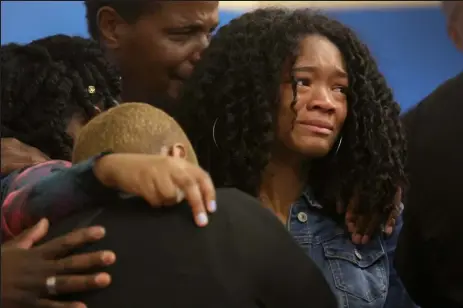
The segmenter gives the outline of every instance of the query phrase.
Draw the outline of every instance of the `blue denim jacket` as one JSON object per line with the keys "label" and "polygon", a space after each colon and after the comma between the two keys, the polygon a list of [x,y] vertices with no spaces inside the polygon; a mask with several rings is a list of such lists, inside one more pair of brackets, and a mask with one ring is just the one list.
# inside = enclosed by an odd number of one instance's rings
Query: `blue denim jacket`
{"label": "blue denim jacket", "polygon": [[375,237],[366,245],[357,245],[353,244],[348,233],[331,219],[323,215],[318,211],[322,206],[315,201],[308,188],[297,201],[291,207],[287,227],[292,236],[321,269],[337,297],[340,307],[347,308],[399,308],[416,307],[410,299],[392,266],[392,259],[398,234],[402,225],[402,218],[398,219],[394,234],[387,238],[379,235]]}

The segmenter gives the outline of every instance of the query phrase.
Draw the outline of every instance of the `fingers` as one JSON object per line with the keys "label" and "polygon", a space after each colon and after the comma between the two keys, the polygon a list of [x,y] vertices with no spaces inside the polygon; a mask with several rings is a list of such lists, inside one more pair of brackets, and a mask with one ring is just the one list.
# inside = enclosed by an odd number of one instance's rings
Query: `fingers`
{"label": "fingers", "polygon": [[3,158],[2,156],[1,167],[1,172],[5,174],[8,174],[14,171],[22,169],[28,167],[30,167],[32,163],[29,161],[13,161],[8,157]]}
{"label": "fingers", "polygon": [[42,308],[87,308],[87,307],[84,303],[76,302],[59,302],[45,299],[41,299],[39,300],[38,300],[35,306],[35,307]]}
{"label": "fingers", "polygon": [[401,210],[400,201],[399,204],[394,206],[393,210],[392,211],[389,216],[384,229],[384,233],[388,236],[392,234],[394,230],[396,222],[396,220],[401,213]]}
{"label": "fingers", "polygon": [[206,212],[206,208],[203,199],[199,185],[193,175],[184,170],[182,170],[177,173],[173,175],[175,181],[178,188],[185,194],[185,198],[188,202],[192,210],[195,222],[198,226],[202,227],[208,225],[208,217]]}
{"label": "fingers", "polygon": [[87,270],[94,268],[108,266],[112,264],[116,261],[116,255],[111,251],[99,251],[97,252],[87,253],[70,256],[60,260],[56,261],[55,260],[56,272],[60,274],[67,274],[79,272]]}
{"label": "fingers", "polygon": [[19,149],[25,153],[29,153],[29,158],[32,163],[39,163],[44,162],[50,160],[50,158],[45,154],[37,148],[18,141],[19,142],[17,145]]}
{"label": "fingers", "polygon": [[400,205],[402,201],[402,188],[400,187],[398,187],[394,198],[394,206],[396,207],[400,207]]}
{"label": "fingers", "polygon": [[361,244],[367,244],[370,240],[373,234],[377,231],[379,226],[380,226],[383,219],[382,215],[379,214],[369,219],[370,222],[366,228],[361,234],[363,235],[361,240]]}
{"label": "fingers", "polygon": [[[61,295],[62,294],[74,293],[87,291],[104,288],[108,286],[111,282],[111,276],[107,273],[98,273],[91,275],[62,275],[56,276],[56,293]],[[45,288],[43,294],[48,294],[48,292]],[[46,287],[46,283],[42,284]]]}
{"label": "fingers", "polygon": [[12,240],[10,244],[18,248],[27,249],[31,248],[32,246],[46,235],[48,231],[49,223],[47,219],[41,219],[36,225],[24,231],[13,240]]}
{"label": "fingers", "polygon": [[355,192],[353,197],[349,200],[347,207],[345,216],[346,226],[348,230],[348,232],[353,233],[355,232],[357,216],[358,216],[355,210],[355,208],[358,204],[358,194],[359,193]]}
{"label": "fingers", "polygon": [[59,257],[67,254],[73,250],[85,244],[97,241],[104,237],[105,233],[105,229],[102,227],[90,227],[79,229],[65,235],[52,240],[40,246],[33,248],[36,252],[40,253],[44,257],[48,259],[55,259]]}
{"label": "fingers", "polygon": [[197,178],[198,176],[198,182],[199,188],[208,211],[211,213],[215,212],[217,208],[216,199],[216,195],[215,188],[211,179],[208,173],[199,168]]}
{"label": "fingers", "polygon": [[[186,161],[180,157],[171,157],[169,156],[160,161],[158,156],[156,166],[143,172],[142,190],[134,193],[142,196],[153,206],[172,205],[177,204],[184,199],[187,200],[193,212],[195,223],[199,226],[206,226],[208,222],[207,210],[212,213],[216,211],[216,201],[215,188],[209,175],[199,167]],[[161,155],[165,155],[165,149]]]}
{"label": "fingers", "polygon": [[154,181],[154,187],[153,187],[159,196],[157,196],[158,201],[156,205],[158,206],[167,205],[173,205],[177,204],[183,200],[179,198],[179,189],[175,183],[173,182],[171,178],[165,178],[155,177],[148,180]]}
{"label": "fingers", "polygon": [[351,210],[348,209],[345,215],[345,221],[348,232],[353,233],[355,232],[357,216],[353,214]]}
{"label": "fingers", "polygon": [[363,217],[358,217],[354,225],[354,230],[352,233],[352,240],[354,244],[358,244],[357,245],[362,243],[363,232],[364,228],[363,227],[363,223],[365,222],[365,218]]}

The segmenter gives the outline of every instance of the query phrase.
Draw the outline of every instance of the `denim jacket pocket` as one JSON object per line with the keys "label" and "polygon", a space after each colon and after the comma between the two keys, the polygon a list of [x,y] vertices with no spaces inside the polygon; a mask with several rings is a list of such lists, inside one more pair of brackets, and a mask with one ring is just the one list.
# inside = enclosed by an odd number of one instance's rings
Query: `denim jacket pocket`
{"label": "denim jacket pocket", "polygon": [[375,239],[366,245],[357,248],[348,238],[343,235],[339,235],[331,239],[322,243],[325,258],[328,260],[335,286],[338,290],[370,303],[381,297],[385,297],[388,285],[387,260],[387,256],[383,248],[379,239]]}

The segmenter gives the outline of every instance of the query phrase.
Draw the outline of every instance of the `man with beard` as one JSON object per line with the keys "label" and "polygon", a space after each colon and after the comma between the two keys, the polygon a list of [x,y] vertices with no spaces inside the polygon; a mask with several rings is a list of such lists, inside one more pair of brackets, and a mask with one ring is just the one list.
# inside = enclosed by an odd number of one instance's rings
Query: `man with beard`
{"label": "man with beard", "polygon": [[[416,303],[422,307],[463,307],[463,267],[460,263],[463,259],[463,252],[460,248],[463,238],[460,226],[463,219],[463,195],[461,191],[463,168],[463,123],[461,119],[463,112],[463,72],[455,77],[445,82],[415,107],[403,116],[403,121],[407,129],[409,144],[409,158],[408,165],[410,176],[410,190],[406,195],[403,227],[399,239],[395,255],[396,267],[406,288]],[[443,1],[442,6],[447,18],[449,35],[459,50],[463,51],[463,1]]]}

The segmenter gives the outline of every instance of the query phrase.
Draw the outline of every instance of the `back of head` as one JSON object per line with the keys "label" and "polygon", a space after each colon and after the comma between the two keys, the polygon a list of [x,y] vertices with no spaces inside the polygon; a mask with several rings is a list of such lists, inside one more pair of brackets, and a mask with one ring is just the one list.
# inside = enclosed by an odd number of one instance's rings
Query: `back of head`
{"label": "back of head", "polygon": [[151,0],[138,0],[134,1],[118,0],[85,0],[86,14],[87,21],[88,31],[92,38],[98,40],[100,39],[100,32],[99,28],[98,23],[99,12],[101,8],[106,7],[112,8],[119,16],[123,18],[126,22],[131,23],[135,21],[144,13],[145,13],[157,3],[157,1]]}
{"label": "back of head", "polygon": [[102,152],[110,150],[116,153],[132,153],[159,154],[163,147],[170,148],[176,145],[180,145],[184,150],[186,159],[193,163],[197,163],[196,156],[189,141],[184,132],[177,122],[166,113],[159,109],[144,103],[125,103],[109,110],[99,115],[89,122],[79,133],[73,152],[73,162],[76,163],[89,158]]}
{"label": "back of head", "polygon": [[463,51],[463,1],[441,1],[442,9],[446,17],[447,21],[447,27],[449,35],[452,40],[459,50]]}
{"label": "back of head", "polygon": [[462,4],[461,1],[441,1],[441,6],[443,11],[447,18],[451,20],[451,19],[456,17],[456,14],[460,12],[462,8]]}
{"label": "back of head", "polygon": [[6,131],[10,137],[14,137],[25,143],[36,147],[53,159],[63,159],[68,161],[71,157],[73,140],[68,128],[73,117],[80,123],[85,123],[100,111],[115,105],[115,99],[120,95],[120,81],[117,73],[105,58],[97,43],[87,39],[62,35],[56,35],[37,40],[25,45],[11,45],[2,46],[1,77],[1,112],[2,131]]}

